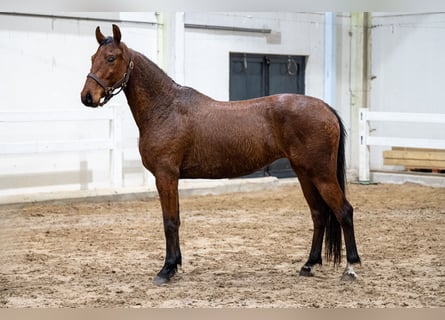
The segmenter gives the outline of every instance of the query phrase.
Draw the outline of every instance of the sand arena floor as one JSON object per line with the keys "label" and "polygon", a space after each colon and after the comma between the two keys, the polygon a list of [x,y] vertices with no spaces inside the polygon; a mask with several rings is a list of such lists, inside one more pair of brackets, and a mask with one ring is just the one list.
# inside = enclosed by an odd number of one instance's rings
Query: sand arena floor
{"label": "sand arena floor", "polygon": [[350,184],[348,188],[348,196],[355,209],[356,238],[363,265],[356,267],[359,279],[351,283],[341,282],[340,278],[345,262],[336,270],[330,263],[316,268],[316,277],[304,278],[296,275],[308,256],[312,234],[312,220],[299,187],[285,187],[257,192],[181,198],[181,227],[180,232],[183,266],[168,285],[158,287],[152,284],[152,279],[163,264],[165,247],[159,199],[127,201],[35,203],[9,207],[0,207],[0,307],[274,307],[445,307],[445,189],[424,187],[412,184],[400,185],[377,185],[363,186]]}

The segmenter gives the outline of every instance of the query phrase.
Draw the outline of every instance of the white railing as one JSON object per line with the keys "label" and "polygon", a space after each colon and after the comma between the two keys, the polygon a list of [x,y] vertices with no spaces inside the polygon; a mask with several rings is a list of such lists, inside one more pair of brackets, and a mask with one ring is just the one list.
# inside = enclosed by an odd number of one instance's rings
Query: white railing
{"label": "white railing", "polygon": [[109,136],[104,139],[86,139],[63,141],[52,140],[50,141],[42,141],[38,140],[19,142],[0,142],[0,155],[21,154],[32,154],[50,152],[72,152],[96,150],[110,150],[110,172],[113,188],[122,188],[122,182],[123,155],[122,150],[122,126],[121,107],[114,105],[105,109],[95,110],[80,109],[76,111],[68,110],[31,112],[27,111],[11,112],[0,111],[0,125],[3,123],[17,123],[17,124],[29,122],[35,123],[42,122],[86,121],[100,120],[109,121]]}
{"label": "white railing", "polygon": [[366,108],[361,108],[359,116],[359,181],[364,182],[368,182],[370,179],[370,169],[369,146],[390,146],[405,147],[420,148],[441,149],[445,149],[445,140],[433,139],[407,138],[392,137],[370,136],[369,121],[375,121],[398,122],[438,124],[445,124],[445,114],[411,113],[379,112],[374,112],[370,111]]}

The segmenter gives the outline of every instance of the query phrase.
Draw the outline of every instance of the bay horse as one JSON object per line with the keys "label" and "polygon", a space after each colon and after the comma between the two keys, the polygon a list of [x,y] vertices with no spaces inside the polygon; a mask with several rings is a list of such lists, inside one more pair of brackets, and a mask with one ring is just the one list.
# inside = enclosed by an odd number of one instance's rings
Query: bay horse
{"label": "bay horse", "polygon": [[345,196],[345,129],[339,116],[330,106],[317,98],[295,94],[282,94],[242,101],[219,102],[191,88],[179,85],[144,55],[127,47],[121,40],[121,32],[118,26],[112,25],[113,37],[105,37],[97,26],[95,34],[100,47],[92,57],[92,65],[81,94],[81,101],[88,107],[102,106],[123,89],[140,134],[139,149],[143,165],[154,175],[162,209],[166,246],[165,263],[152,282],[159,285],[167,282],[176,274],[178,265],[182,264],[179,236],[180,219],[178,191],[178,179],[185,178],[232,178],[249,174],[282,157],[288,158],[298,178],[305,198],[309,206],[314,226],[312,244],[308,260],[298,273],[302,276],[314,276],[313,266],[322,263],[322,246],[325,233],[325,254],[328,261],[333,259],[336,266],[340,263],[343,231],[346,250],[347,264],[341,278],[353,280],[357,277],[351,265],[360,263],[355,240],[353,221],[353,209]]}

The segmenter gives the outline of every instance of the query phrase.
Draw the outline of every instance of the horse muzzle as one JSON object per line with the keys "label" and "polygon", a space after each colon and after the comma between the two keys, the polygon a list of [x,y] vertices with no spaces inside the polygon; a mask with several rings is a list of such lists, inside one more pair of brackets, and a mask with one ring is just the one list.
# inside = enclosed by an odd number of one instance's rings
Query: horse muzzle
{"label": "horse muzzle", "polygon": [[103,105],[103,101],[106,97],[106,93],[104,93],[102,89],[96,88],[91,88],[91,86],[86,84],[84,88],[81,93],[81,101],[85,106],[89,107],[96,108]]}
{"label": "horse muzzle", "polygon": [[94,104],[93,99],[93,98],[90,92],[85,93],[87,94],[81,96],[81,100],[84,105],[88,107],[97,107],[98,105],[99,104]]}

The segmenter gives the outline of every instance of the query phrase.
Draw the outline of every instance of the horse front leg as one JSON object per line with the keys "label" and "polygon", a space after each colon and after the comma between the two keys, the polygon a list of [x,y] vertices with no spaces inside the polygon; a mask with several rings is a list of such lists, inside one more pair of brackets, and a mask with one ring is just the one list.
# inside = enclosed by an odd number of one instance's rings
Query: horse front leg
{"label": "horse front leg", "polygon": [[162,209],[164,229],[166,242],[166,254],[164,266],[154,279],[153,282],[158,285],[166,283],[174,276],[177,271],[177,266],[182,264],[182,258],[180,250],[179,237],[179,230],[180,222],[179,209],[178,186],[178,178],[167,175],[158,175],[156,178],[156,184],[160,199]]}

